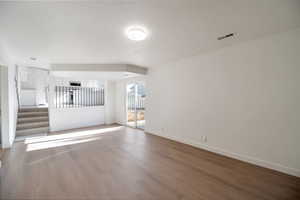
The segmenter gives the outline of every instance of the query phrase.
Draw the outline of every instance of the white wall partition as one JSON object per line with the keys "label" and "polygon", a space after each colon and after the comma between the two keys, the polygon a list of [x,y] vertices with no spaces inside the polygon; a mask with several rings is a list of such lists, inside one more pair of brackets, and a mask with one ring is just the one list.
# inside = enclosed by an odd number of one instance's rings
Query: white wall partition
{"label": "white wall partition", "polygon": [[[56,131],[77,128],[98,125],[107,124],[111,124],[115,122],[115,117],[114,113],[115,105],[115,81],[84,80],[65,78],[60,78],[51,76],[50,81],[49,104],[49,109],[50,131]],[[69,81],[80,81],[83,87],[93,87],[98,88],[105,87],[104,91],[105,99],[104,106],[90,105],[81,105],[61,107],[56,107],[54,102],[56,98],[55,90],[55,86],[69,86]]]}
{"label": "white wall partition", "polygon": [[300,29],[290,31],[243,43],[204,54],[180,60],[151,69],[147,78],[147,108],[146,112],[147,122],[146,131],[200,147],[263,166],[271,168],[295,175],[300,176],[300,88],[300,42],[299,38]]}
{"label": "white wall partition", "polygon": [[56,131],[70,129],[98,125],[103,124],[105,123],[104,112],[104,106],[95,106],[97,107],[93,107],[71,108],[60,108],[58,109],[54,108],[50,108],[49,116],[50,118],[50,125],[51,131]]}

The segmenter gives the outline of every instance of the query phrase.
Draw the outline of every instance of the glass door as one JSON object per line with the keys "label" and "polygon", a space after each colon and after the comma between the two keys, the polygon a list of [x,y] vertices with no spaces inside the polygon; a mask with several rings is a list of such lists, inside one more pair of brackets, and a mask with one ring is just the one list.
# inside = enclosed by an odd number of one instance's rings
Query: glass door
{"label": "glass door", "polygon": [[135,104],[136,92],[136,85],[137,84],[131,83],[127,85],[127,125],[131,127],[136,128],[136,108]]}
{"label": "glass door", "polygon": [[145,84],[140,82],[136,84],[137,91],[136,92],[136,127],[142,129],[146,128],[145,127],[145,101],[146,97],[145,88]]}
{"label": "glass door", "polygon": [[145,88],[145,84],[141,82],[134,82],[136,83],[131,83],[127,85],[127,125],[134,128],[144,129],[145,127],[145,103],[146,95]]}

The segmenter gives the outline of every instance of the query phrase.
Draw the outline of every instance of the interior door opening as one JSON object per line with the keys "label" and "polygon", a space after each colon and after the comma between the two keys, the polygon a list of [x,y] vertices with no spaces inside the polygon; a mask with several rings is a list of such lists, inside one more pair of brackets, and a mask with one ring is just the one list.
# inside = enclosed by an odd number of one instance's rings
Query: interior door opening
{"label": "interior door opening", "polygon": [[145,120],[145,102],[146,98],[145,85],[143,82],[133,82],[135,83],[131,83],[127,84],[127,90],[126,88],[127,94],[127,104],[126,102],[127,108],[127,125],[134,128],[144,129],[146,121]]}

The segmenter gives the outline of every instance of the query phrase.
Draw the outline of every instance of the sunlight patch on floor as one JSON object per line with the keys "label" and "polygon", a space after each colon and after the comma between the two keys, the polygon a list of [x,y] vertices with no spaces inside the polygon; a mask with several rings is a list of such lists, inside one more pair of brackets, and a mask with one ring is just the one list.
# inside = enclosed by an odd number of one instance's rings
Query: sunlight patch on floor
{"label": "sunlight patch on floor", "polygon": [[68,133],[59,134],[55,135],[44,136],[35,138],[29,138],[25,139],[24,143],[27,145],[26,151],[28,152],[38,150],[53,148],[58,147],[71,145],[76,144],[89,142],[102,139],[100,138],[101,134],[120,130],[124,127],[120,126],[116,127],[102,128],[97,129],[85,130],[80,130],[68,131]]}
{"label": "sunlight patch on floor", "polygon": [[75,138],[80,138],[84,137],[97,136],[97,135],[109,132],[117,131],[122,129],[122,126],[118,126],[120,127],[114,127],[97,129],[87,130],[77,130],[71,131],[67,133],[54,135],[50,135],[42,137],[34,138],[28,138],[23,142],[26,144],[30,144],[34,143],[51,141],[56,140]]}
{"label": "sunlight patch on floor", "polygon": [[64,146],[72,145],[76,144],[89,142],[102,139],[99,137],[95,137],[97,138],[79,139],[72,139],[58,140],[45,142],[37,143],[28,144],[26,150],[28,152],[38,150],[53,148]]}

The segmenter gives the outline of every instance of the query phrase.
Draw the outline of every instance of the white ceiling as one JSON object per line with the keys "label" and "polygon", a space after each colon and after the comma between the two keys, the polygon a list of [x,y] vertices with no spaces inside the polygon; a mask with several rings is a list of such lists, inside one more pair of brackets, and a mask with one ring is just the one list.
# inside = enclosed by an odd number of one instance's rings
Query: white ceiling
{"label": "white ceiling", "polygon": [[[155,67],[161,64],[199,53],[213,50],[244,41],[295,28],[300,27],[300,0],[295,0],[108,0],[104,1],[70,1],[64,2],[54,1],[31,2],[27,1],[15,2],[0,2],[0,46],[19,63],[28,63],[30,57],[37,57],[36,63],[44,65],[51,63],[125,63],[138,65],[146,67]],[[124,34],[126,27],[136,24],[146,26],[150,33],[149,39],[141,42],[129,41]],[[218,41],[216,37],[236,31],[237,36],[223,41]]]}

